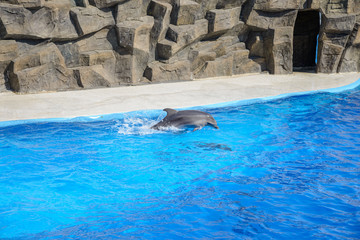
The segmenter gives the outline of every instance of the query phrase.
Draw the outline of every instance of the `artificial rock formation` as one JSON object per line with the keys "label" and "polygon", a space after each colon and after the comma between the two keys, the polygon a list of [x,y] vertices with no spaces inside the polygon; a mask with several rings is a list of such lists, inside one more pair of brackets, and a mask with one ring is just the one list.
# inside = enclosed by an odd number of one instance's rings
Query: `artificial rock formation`
{"label": "artificial rock formation", "polygon": [[267,71],[272,74],[290,74],[294,71],[313,70],[324,73],[353,72],[360,72],[360,2],[355,0],[61,0],[0,0],[0,92],[11,90],[22,93],[90,88],[121,86],[157,82],[184,81],[196,79]]}
{"label": "artificial rock formation", "polygon": [[9,83],[12,90],[19,92],[30,93],[36,92],[40,89],[43,91],[47,91],[64,90],[77,88],[77,84],[72,74],[72,71],[67,68],[65,64],[65,61],[59,50],[54,43],[48,43],[46,44],[41,44],[22,54],[12,61],[9,66],[9,76],[11,80]]}

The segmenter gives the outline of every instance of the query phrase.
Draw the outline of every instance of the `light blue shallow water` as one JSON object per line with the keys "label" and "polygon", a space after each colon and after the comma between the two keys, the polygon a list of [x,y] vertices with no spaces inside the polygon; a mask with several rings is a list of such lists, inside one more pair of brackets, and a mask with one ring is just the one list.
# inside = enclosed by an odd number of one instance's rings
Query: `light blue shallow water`
{"label": "light blue shallow water", "polygon": [[208,127],[196,132],[186,130],[160,132],[148,128],[162,117],[161,111],[141,112],[118,115],[116,119],[87,122],[43,122],[0,127],[0,239],[217,239],[359,239],[360,232],[360,88],[339,93],[322,93],[292,97],[245,105],[207,109],[219,123],[219,130]]}

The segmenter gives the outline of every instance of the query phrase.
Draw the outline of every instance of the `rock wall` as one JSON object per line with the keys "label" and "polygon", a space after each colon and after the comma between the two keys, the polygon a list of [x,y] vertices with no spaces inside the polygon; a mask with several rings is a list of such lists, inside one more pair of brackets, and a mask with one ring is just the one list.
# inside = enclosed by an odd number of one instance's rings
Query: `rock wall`
{"label": "rock wall", "polygon": [[[10,90],[21,93],[29,93],[87,88],[109,87],[157,82],[176,81],[268,71],[273,74],[291,74],[294,68],[316,67],[316,72],[331,73],[360,71],[360,2],[356,0],[60,0],[0,0],[0,92]],[[318,44],[317,65],[314,60],[317,40]]]}

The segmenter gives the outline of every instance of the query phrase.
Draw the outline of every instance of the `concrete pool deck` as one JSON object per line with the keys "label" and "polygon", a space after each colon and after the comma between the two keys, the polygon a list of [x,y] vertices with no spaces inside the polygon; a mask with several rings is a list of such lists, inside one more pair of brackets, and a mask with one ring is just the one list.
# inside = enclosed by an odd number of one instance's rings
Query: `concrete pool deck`
{"label": "concrete pool deck", "polygon": [[10,92],[0,93],[0,121],[4,121],[49,118],[69,118],[83,116],[101,115],[141,110],[171,108],[182,108],[220,103],[232,101],[267,97],[287,93],[303,92],[333,88],[348,85],[360,79],[360,73],[329,74],[295,73],[291,75],[275,75],[263,74],[234,76],[182,82],[155,84],[137,86],[71,91],[21,95]]}

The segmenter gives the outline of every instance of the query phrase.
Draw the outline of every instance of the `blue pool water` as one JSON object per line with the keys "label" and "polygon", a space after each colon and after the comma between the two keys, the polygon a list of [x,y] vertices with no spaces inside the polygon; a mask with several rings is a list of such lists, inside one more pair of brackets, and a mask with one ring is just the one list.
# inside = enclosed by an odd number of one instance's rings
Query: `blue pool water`
{"label": "blue pool water", "polygon": [[148,128],[165,116],[161,111],[145,111],[118,115],[113,119],[71,122],[43,122],[12,125],[0,127],[0,239],[358,239],[360,234],[360,88],[342,92],[309,94],[249,104],[240,103],[227,107],[217,107],[206,109],[218,122],[220,130],[207,127],[195,132],[189,130],[158,132]]}

